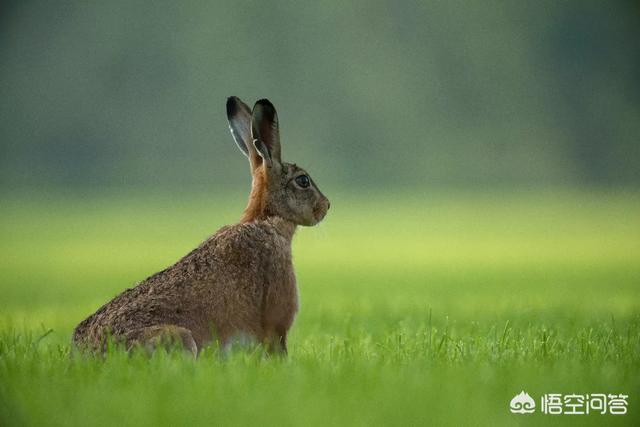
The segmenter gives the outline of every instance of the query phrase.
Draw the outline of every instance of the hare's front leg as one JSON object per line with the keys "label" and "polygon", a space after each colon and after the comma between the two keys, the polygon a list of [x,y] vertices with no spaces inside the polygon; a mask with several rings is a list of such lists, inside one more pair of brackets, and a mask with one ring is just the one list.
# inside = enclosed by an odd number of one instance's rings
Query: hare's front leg
{"label": "hare's front leg", "polygon": [[263,340],[264,345],[266,349],[269,354],[280,355],[287,356],[287,329],[277,327],[267,331]]}
{"label": "hare's front leg", "polygon": [[287,355],[287,339],[288,331],[293,323],[294,318],[297,311],[297,292],[295,288],[295,281],[292,280],[281,287],[275,289],[267,295],[267,300],[266,308],[263,314],[263,342],[267,350],[271,354]]}
{"label": "hare's front leg", "polygon": [[278,339],[278,346],[279,350],[282,354],[286,355],[288,354],[287,345],[287,337],[286,332],[285,330],[284,334],[279,336]]}

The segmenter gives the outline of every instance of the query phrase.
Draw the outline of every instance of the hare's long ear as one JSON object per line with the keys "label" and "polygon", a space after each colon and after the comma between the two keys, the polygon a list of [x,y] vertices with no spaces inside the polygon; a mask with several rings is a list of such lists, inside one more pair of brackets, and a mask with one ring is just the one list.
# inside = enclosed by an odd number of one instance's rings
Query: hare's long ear
{"label": "hare's long ear", "polygon": [[251,131],[252,113],[249,107],[237,97],[233,96],[228,98],[226,103],[227,115],[230,130],[235,142],[242,152],[249,158],[252,171],[261,164],[262,160],[255,148],[252,142]]}
{"label": "hare's long ear", "polygon": [[267,99],[260,99],[254,106],[252,114],[251,128],[253,143],[257,151],[269,167],[274,163],[281,165],[281,155],[279,129],[277,113],[274,106]]}

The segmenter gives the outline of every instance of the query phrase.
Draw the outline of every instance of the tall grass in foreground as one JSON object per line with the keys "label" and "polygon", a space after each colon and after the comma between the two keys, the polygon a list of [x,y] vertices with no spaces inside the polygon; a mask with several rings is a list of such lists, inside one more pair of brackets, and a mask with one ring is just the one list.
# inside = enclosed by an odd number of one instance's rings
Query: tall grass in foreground
{"label": "tall grass in foreground", "polygon": [[[176,260],[221,225],[235,220],[243,202],[238,199],[210,200],[196,197],[180,201],[162,197],[133,198],[6,200],[1,209],[0,286],[0,425],[216,425],[220,424],[315,425],[349,424],[354,425],[520,425],[570,424],[581,425],[634,425],[639,416],[640,368],[640,199],[635,195],[548,194],[439,196],[420,199],[409,196],[385,197],[386,203],[349,197],[333,197],[330,215],[318,229],[300,229],[293,248],[300,289],[301,309],[290,338],[290,356],[286,359],[268,359],[258,350],[221,354],[212,346],[196,360],[181,352],[159,352],[150,357],[113,350],[103,358],[74,353],[68,344],[73,326],[118,292]],[[545,393],[629,393],[629,415],[514,415],[508,411],[509,400],[523,389],[537,397]]]}

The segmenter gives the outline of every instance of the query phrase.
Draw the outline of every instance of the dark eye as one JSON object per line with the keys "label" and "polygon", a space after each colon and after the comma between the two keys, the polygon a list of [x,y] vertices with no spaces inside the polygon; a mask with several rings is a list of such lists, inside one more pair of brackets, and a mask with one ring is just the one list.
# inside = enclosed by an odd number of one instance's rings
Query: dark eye
{"label": "dark eye", "polygon": [[308,188],[310,185],[310,180],[308,176],[306,175],[301,175],[295,178],[295,180],[296,184],[300,186],[302,188]]}

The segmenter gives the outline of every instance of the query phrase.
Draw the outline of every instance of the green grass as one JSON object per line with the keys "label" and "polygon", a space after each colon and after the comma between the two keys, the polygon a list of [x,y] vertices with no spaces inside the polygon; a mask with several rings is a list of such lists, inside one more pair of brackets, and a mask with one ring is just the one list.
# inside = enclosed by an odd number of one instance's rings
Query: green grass
{"label": "green grass", "polygon": [[[290,356],[285,360],[267,359],[255,353],[241,352],[224,357],[211,348],[196,361],[181,353],[157,353],[151,358],[114,351],[102,359],[72,354],[69,343],[72,327],[115,294],[178,259],[221,225],[235,221],[244,204],[240,198],[212,198],[189,196],[126,196],[91,198],[41,196],[36,199],[7,197],[0,207],[0,425],[334,425],[445,425],[638,425],[640,381],[640,196],[635,193],[551,193],[491,194],[333,196],[330,215],[320,227],[299,229],[293,248],[302,305],[290,337]],[[508,411],[509,400],[523,389],[536,398],[545,393],[622,393],[630,395],[628,416],[513,415]]]}

